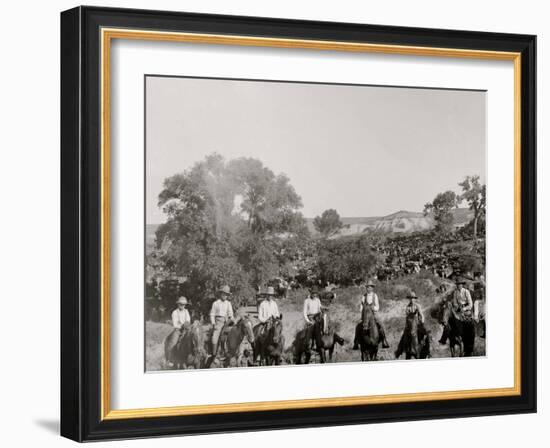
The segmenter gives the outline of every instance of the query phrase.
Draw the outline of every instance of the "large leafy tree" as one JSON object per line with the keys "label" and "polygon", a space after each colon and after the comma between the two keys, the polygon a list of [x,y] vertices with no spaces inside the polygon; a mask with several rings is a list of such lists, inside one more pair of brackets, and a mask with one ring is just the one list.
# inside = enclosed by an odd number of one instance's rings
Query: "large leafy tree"
{"label": "large leafy tree", "polygon": [[313,224],[315,228],[319,233],[325,237],[328,237],[335,234],[339,230],[344,226],[337,211],[333,209],[326,209],[321,215],[314,218]]}
{"label": "large leafy tree", "polygon": [[162,261],[164,270],[176,276],[184,276],[197,298],[224,283],[230,284],[241,298],[247,298],[255,288],[274,276],[297,250],[296,246],[308,235],[305,221],[299,210],[302,206],[300,198],[285,175],[276,175],[256,159],[242,158],[227,162],[219,155],[213,154],[186,171],[166,179],[158,203],[169,219],[157,229],[156,238],[158,256]]}
{"label": "large leafy tree", "polygon": [[459,198],[454,191],[448,191],[437,194],[433,201],[424,205],[424,214],[432,213],[435,221],[435,230],[440,233],[446,233],[452,230],[454,219],[452,212],[452,210],[458,206]]}
{"label": "large leafy tree", "polygon": [[477,239],[478,225],[479,220],[485,216],[486,208],[486,185],[480,183],[480,175],[473,175],[471,176],[467,176],[459,185],[462,189],[462,193],[459,198],[460,200],[464,200],[468,203],[470,210],[472,210],[474,214],[473,223],[473,233],[474,239]]}

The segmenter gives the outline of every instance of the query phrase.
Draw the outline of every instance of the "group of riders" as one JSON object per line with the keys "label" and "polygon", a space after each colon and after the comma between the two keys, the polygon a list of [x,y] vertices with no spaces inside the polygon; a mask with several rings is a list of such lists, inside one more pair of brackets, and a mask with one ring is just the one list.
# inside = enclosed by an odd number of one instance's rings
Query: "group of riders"
{"label": "group of riders", "polygon": [[[455,280],[456,288],[446,296],[444,304],[450,312],[444,313],[438,319],[443,328],[439,344],[446,344],[452,328],[451,322],[477,322],[484,317],[483,311],[477,303],[473,303],[470,290],[465,287],[466,282],[461,278]],[[232,292],[227,284],[217,290],[217,298],[212,304],[209,315],[212,330],[210,341],[211,352],[209,356],[224,358],[226,350],[224,346],[228,333],[237,321],[230,300]],[[366,327],[364,311],[369,311],[377,328],[376,351],[379,345],[386,349],[390,347],[386,337],[385,329],[380,317],[380,302],[374,281],[369,280],[364,283],[365,292],[358,299],[362,320],[356,325],[353,349],[357,350],[361,348],[362,335]],[[302,332],[306,351],[310,352],[320,348],[316,346],[316,339],[314,335],[314,329],[319,316],[328,311],[330,305],[321,301],[321,288],[314,286],[309,289],[303,304],[303,312],[304,326]],[[430,336],[424,325],[425,317],[416,294],[412,289],[407,295],[408,302],[405,308],[405,329],[394,354],[397,359],[404,353],[410,354],[407,347],[411,327],[414,323],[415,336],[421,342]],[[258,307],[258,322],[253,331],[254,339],[259,340],[266,335],[272,323],[283,319],[275,299],[277,294],[271,285],[258,295],[262,299]],[[177,307],[171,314],[174,329],[167,339],[179,337],[191,324],[191,316],[188,310],[188,299],[182,296],[177,299]],[[335,334],[337,342],[342,345],[345,341]],[[425,356],[414,355],[418,358],[429,356],[429,348]],[[251,365],[255,365],[256,359],[253,359]]]}

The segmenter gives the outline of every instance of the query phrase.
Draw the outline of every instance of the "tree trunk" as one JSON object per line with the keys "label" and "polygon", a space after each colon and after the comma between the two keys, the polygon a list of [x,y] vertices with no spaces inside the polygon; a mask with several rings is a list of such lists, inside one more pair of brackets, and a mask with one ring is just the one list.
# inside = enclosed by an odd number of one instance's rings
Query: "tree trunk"
{"label": "tree trunk", "polygon": [[473,236],[475,241],[477,241],[477,228],[478,218],[477,214],[474,218],[473,223]]}

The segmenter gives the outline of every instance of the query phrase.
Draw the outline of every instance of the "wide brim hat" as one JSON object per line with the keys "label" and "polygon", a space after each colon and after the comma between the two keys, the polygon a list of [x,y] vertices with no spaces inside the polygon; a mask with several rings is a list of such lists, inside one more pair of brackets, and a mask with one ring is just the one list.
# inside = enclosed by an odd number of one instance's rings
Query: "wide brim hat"
{"label": "wide brim hat", "polygon": [[372,286],[370,287],[375,287],[374,281],[372,280],[368,280],[365,285],[365,287]]}
{"label": "wide brim hat", "polygon": [[178,299],[176,303],[176,304],[180,304],[187,305],[188,303],[188,301],[186,297],[183,296],[179,298]]}
{"label": "wide brim hat", "polygon": [[457,277],[455,280],[455,282],[457,285],[462,284],[466,284],[466,283],[465,279],[461,277]]}
{"label": "wide brim hat", "polygon": [[312,294],[319,294],[320,292],[318,287],[317,286],[313,286],[309,288],[309,293]]}
{"label": "wide brim hat", "polygon": [[228,295],[232,295],[230,288],[228,285],[224,285],[218,289],[218,292],[221,293]]}
{"label": "wide brim hat", "polygon": [[418,299],[418,297],[414,291],[411,291],[407,296],[408,299]]}
{"label": "wide brim hat", "polygon": [[270,286],[269,285],[262,295],[265,296],[276,296],[276,291],[275,293],[274,287]]}

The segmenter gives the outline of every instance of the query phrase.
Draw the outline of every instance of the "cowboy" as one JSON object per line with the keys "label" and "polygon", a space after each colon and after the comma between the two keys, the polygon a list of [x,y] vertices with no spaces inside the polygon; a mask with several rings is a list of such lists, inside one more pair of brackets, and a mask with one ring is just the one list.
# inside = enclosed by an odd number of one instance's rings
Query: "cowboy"
{"label": "cowboy", "polygon": [[[180,296],[176,302],[177,308],[173,310],[171,315],[173,328],[166,338],[165,343],[165,347],[174,347],[177,343],[179,339],[183,334],[185,328],[190,325],[191,319],[188,311],[185,307],[189,304],[187,300],[184,296]],[[167,358],[168,365],[173,365],[173,361]]]}
{"label": "cowboy", "polygon": [[[383,348],[389,348],[389,345],[387,341],[384,328],[378,317],[379,305],[379,299],[377,295],[374,291],[375,286],[373,281],[369,280],[366,285],[366,294],[361,297],[360,304],[361,314],[362,316],[363,306],[370,306],[374,314],[374,318],[377,325],[378,326],[379,336]],[[353,349],[355,350],[359,349],[359,342],[362,330],[363,323],[362,321],[357,324],[355,334]]]}
{"label": "cowboy", "polygon": [[[233,323],[234,316],[231,302],[228,300],[231,295],[231,291],[229,285],[223,285],[218,291],[219,297],[212,305],[210,313],[210,320],[213,327],[212,338],[212,354],[216,356],[218,349],[218,344],[222,330],[227,324]],[[226,338],[222,337],[223,341]]]}
{"label": "cowboy", "polygon": [[309,293],[304,302],[303,310],[303,314],[306,324],[305,331],[306,329],[305,340],[305,344],[309,349],[310,345],[313,350],[315,343],[313,336],[313,332],[314,318],[317,314],[321,313],[323,309],[327,309],[322,304],[319,297],[319,290],[315,285],[310,289]]}
{"label": "cowboy", "polygon": [[274,288],[275,287],[269,286],[264,293],[260,295],[265,298],[261,303],[258,310],[258,318],[260,322],[259,335],[261,335],[266,331],[268,326],[267,324],[271,319],[275,319],[280,317],[280,315],[277,304],[274,299],[276,295]]}
{"label": "cowboy", "polygon": [[[409,302],[405,308],[405,312],[406,322],[408,322],[416,316],[418,317],[418,330],[419,340],[421,335],[425,334],[424,321],[424,316],[421,308],[417,302],[418,298],[415,292],[411,291],[407,296]],[[399,358],[403,352],[404,348],[405,340],[405,330],[402,335],[396,351],[395,352],[395,357]]]}
{"label": "cowboy", "polygon": [[[459,277],[456,281],[456,288],[453,292],[451,300],[451,306],[452,312],[455,318],[460,321],[468,320],[472,318],[472,314],[473,304],[470,292],[465,286],[465,280]],[[443,322],[442,321],[443,329],[442,335],[439,341],[440,344],[445,345],[448,337],[449,327],[448,320]]]}
{"label": "cowboy", "polygon": [[177,308],[171,313],[172,322],[174,329],[181,330],[184,325],[192,323],[191,322],[190,314],[186,308],[188,304],[187,298],[183,296],[178,298],[177,303]]}

